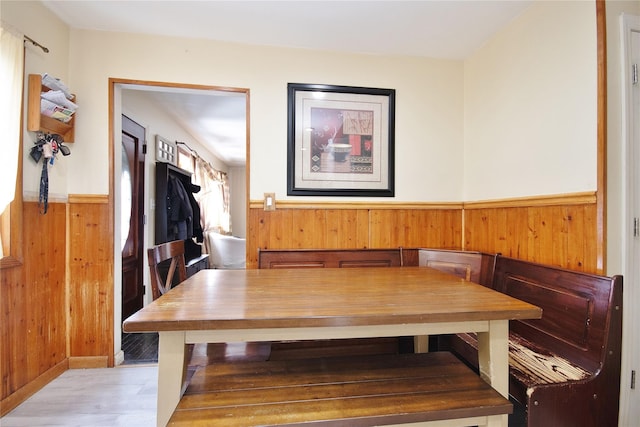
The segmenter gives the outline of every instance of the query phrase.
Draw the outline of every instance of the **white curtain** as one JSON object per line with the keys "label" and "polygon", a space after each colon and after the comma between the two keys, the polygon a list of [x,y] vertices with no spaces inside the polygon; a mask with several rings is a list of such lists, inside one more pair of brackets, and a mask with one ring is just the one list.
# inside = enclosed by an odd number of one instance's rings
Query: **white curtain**
{"label": "white curtain", "polygon": [[195,183],[201,187],[200,192],[195,194],[196,199],[200,206],[201,210],[201,220],[204,232],[214,232],[223,234],[227,234],[231,232],[231,228],[229,206],[229,190],[227,174],[213,169],[210,164],[205,161],[198,156],[195,156]]}
{"label": "white curtain", "polygon": [[19,156],[19,150],[21,102],[23,91],[24,36],[0,21],[0,94],[0,127],[2,155],[0,155],[0,200],[0,213],[2,213],[14,199]]}

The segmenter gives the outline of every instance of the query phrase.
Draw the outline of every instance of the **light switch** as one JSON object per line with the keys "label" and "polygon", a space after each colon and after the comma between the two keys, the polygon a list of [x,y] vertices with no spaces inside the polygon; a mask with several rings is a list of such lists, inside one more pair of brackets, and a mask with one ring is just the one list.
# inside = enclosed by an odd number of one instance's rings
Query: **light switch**
{"label": "light switch", "polygon": [[275,209],[276,200],[275,197],[275,193],[264,193],[264,210],[267,211],[274,211]]}

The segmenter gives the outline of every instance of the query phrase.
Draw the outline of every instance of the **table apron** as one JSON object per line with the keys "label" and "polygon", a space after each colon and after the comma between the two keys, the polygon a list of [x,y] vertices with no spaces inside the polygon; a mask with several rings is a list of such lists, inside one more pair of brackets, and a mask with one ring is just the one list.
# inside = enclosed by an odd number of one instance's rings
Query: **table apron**
{"label": "table apron", "polygon": [[250,342],[323,339],[358,338],[429,335],[469,332],[489,332],[489,321],[464,321],[457,322],[406,324],[346,326],[312,327],[239,329],[209,330],[195,330],[185,331],[185,343],[191,343]]}

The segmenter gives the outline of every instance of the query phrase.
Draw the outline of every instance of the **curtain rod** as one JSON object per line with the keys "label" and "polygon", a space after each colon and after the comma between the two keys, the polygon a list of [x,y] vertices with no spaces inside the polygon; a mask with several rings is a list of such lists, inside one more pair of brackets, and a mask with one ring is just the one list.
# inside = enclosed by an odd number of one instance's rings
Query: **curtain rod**
{"label": "curtain rod", "polygon": [[33,45],[38,47],[42,49],[44,51],[42,52],[48,53],[49,51],[50,50],[46,47],[37,42],[26,35],[24,35],[25,42],[26,41],[31,42]]}
{"label": "curtain rod", "polygon": [[180,141],[175,140],[177,146],[178,144],[183,145],[188,149],[198,158],[205,163],[211,168],[215,171],[223,174],[227,175],[227,172],[220,171],[215,168],[211,163],[199,155],[197,151],[191,148],[187,143]]}
{"label": "curtain rod", "polygon": [[181,141],[177,141],[176,139],[176,145],[178,145],[178,144],[186,146],[190,151],[199,157],[200,157],[197,152],[197,151],[191,148],[187,143]]}

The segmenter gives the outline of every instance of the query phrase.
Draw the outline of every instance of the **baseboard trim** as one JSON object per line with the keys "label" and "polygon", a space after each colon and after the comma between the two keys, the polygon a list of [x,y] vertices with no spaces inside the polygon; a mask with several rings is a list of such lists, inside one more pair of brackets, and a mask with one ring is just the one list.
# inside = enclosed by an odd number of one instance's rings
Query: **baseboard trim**
{"label": "baseboard trim", "polygon": [[16,391],[4,399],[0,403],[0,416],[3,416],[10,412],[57,377],[69,369],[69,360],[65,359]]}
{"label": "baseboard trim", "polygon": [[121,350],[117,352],[114,357],[114,366],[118,366],[124,363],[124,357],[125,355],[123,351]]}
{"label": "baseboard trim", "polygon": [[79,369],[100,368],[104,368],[108,367],[108,356],[86,356],[82,357],[69,357],[69,369]]}

